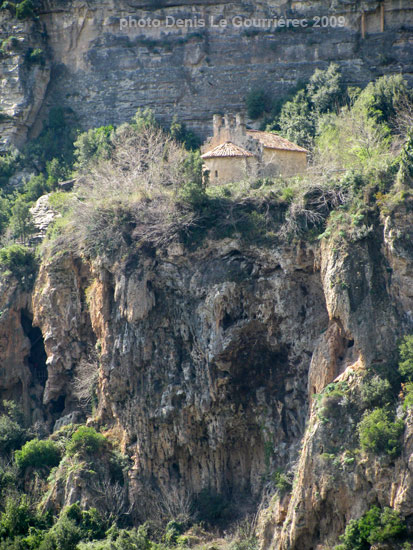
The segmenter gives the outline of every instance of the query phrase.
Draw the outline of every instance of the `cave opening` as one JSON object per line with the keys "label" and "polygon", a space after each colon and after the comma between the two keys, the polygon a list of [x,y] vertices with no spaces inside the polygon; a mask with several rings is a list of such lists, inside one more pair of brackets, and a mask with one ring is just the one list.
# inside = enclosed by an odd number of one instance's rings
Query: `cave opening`
{"label": "cave opening", "polygon": [[52,400],[50,403],[50,411],[52,415],[61,415],[63,412],[65,408],[65,397],[64,395],[60,395],[56,400]]}
{"label": "cave opening", "polygon": [[21,324],[25,335],[29,338],[31,346],[30,347],[30,352],[28,358],[28,365],[32,375],[34,383],[37,383],[44,386],[48,376],[46,363],[47,357],[45,350],[43,336],[41,331],[38,327],[34,327],[32,323],[32,315],[26,310],[21,310]]}

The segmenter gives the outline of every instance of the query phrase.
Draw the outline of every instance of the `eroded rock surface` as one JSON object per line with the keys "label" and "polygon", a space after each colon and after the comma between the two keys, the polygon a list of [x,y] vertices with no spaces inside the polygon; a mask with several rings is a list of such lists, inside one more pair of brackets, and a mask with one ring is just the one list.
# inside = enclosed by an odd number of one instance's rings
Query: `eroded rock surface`
{"label": "eroded rock surface", "polygon": [[[175,494],[197,493],[205,486],[252,504],[257,500],[267,476],[278,468],[297,472],[291,496],[274,497],[260,519],[262,548],[307,550],[336,543],[348,520],[359,516],[373,503],[396,506],[406,517],[413,515],[410,464],[411,418],[405,433],[402,456],[396,460],[333,461],[334,448],[355,438],[357,420],[340,407],[341,420],[336,427],[321,420],[312,396],[334,380],[343,380],[357,389],[364,369],[394,361],[398,337],[411,329],[412,298],[409,274],[412,263],[411,242],[401,236],[412,207],[408,202],[387,218],[375,221],[375,228],[366,238],[352,243],[290,244],[281,241],[271,247],[250,246],[235,239],[209,241],[195,249],[186,249],[178,243],[156,249],[146,246],[115,262],[92,261],[58,250],[44,255],[33,291],[19,289],[11,277],[3,288],[0,327],[2,398],[21,395],[29,421],[41,422],[50,431],[72,417],[113,431],[132,464],[127,485],[130,503],[143,502],[152,491]],[[98,368],[97,406],[92,415],[81,405],[73,383],[91,361]],[[51,494],[60,507],[77,499],[86,504],[94,498],[86,479],[76,478],[72,485],[56,485]]]}

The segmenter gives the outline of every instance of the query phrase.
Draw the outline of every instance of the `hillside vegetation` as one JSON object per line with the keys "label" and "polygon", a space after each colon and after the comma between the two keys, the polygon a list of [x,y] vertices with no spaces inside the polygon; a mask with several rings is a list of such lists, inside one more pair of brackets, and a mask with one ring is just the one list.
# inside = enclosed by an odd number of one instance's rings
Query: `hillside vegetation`
{"label": "hillside vegetation", "polygon": [[[131,121],[116,127],[106,126],[82,132],[77,126],[75,114],[53,108],[40,136],[21,151],[12,151],[0,158],[0,230],[1,236],[0,265],[3,279],[15,278],[28,290],[35,280],[37,264],[42,259],[67,251],[78,257],[112,266],[143,250],[153,250],[177,242],[193,252],[209,241],[233,237],[252,247],[273,247],[281,241],[329,242],[337,249],[373,236],[375,228],[402,203],[410,204],[413,192],[413,97],[402,76],[383,77],[362,90],[343,87],[337,67],[332,66],[325,71],[319,71],[283,105],[259,106],[269,98],[257,95],[248,99],[249,108],[271,129],[311,150],[308,174],[296,178],[252,179],[210,188],[202,180],[202,163],[196,137],[175,121],[168,129],[160,127],[153,111],[139,111]],[[121,452],[121,446],[108,430],[82,425],[65,426],[50,436],[34,426],[28,428],[16,402],[4,402],[0,423],[0,550],[162,550],[195,546],[209,540],[205,530],[223,530],[233,517],[224,497],[208,491],[196,495],[177,511],[161,503],[155,519],[138,526],[130,511],[124,489],[131,460]],[[354,420],[353,440],[345,458],[354,462],[362,453],[397,458],[402,451],[401,439],[407,416],[413,405],[413,336],[406,335],[399,344],[398,369],[369,370],[358,390],[339,383],[330,385],[315,397],[319,422],[333,425],[342,409],[350,410]],[[405,518],[391,509],[373,507],[356,520],[349,521],[337,550],[369,549],[378,542],[397,540],[410,549]],[[53,491],[81,471],[100,494],[96,506],[84,510],[77,502],[59,511],[50,504]],[[30,209],[38,198],[47,193],[50,206],[58,214],[41,245],[34,240],[35,229]],[[254,550],[257,546],[253,521],[233,528],[233,550]],[[276,471],[271,480],[279,496],[292,492],[292,476]],[[91,412],[96,404],[96,378],[92,373],[81,389]],[[72,178],[76,180],[72,191],[61,190],[58,182]],[[33,173],[29,178],[16,183],[13,179],[23,169]]]}

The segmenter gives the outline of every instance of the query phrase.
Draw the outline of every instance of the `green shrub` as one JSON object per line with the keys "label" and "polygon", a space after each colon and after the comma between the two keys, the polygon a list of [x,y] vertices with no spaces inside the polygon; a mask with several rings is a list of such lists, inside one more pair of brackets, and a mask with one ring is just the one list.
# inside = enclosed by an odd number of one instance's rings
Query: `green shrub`
{"label": "green shrub", "polygon": [[29,467],[38,468],[58,466],[61,458],[59,448],[53,441],[47,440],[40,440],[36,438],[30,441],[29,441],[23,445],[22,449],[15,452],[15,458],[17,466],[23,470]]}
{"label": "green shrub", "polygon": [[33,282],[37,267],[36,259],[32,250],[22,245],[17,244],[13,244],[0,250],[0,270],[8,271],[23,282],[27,284]]}
{"label": "green shrub", "polygon": [[363,450],[378,454],[385,453],[392,457],[397,457],[401,451],[401,437],[404,430],[404,424],[403,420],[399,419],[394,422],[390,420],[388,412],[383,409],[377,409],[365,415],[359,424],[358,428],[361,446]]}
{"label": "green shrub", "polygon": [[43,540],[39,547],[39,550],[76,550],[78,543],[82,540],[90,540],[103,538],[107,529],[107,525],[95,508],[87,510],[82,510],[78,503],[74,503],[63,510],[58,520],[53,526],[45,535]]}
{"label": "green shrub", "polygon": [[30,64],[37,64],[44,65],[45,61],[44,51],[43,50],[39,48],[34,48],[36,49],[29,49],[28,52],[27,59]]}
{"label": "green shrub", "polygon": [[230,547],[231,550],[257,550],[259,546],[257,537],[254,535],[250,535],[250,536],[237,540],[233,543]]}
{"label": "green shrub", "polygon": [[142,525],[137,528],[128,530],[124,529],[111,528],[108,532],[108,537],[102,541],[84,542],[79,543],[78,550],[152,550],[150,548],[162,550],[165,546],[152,544],[148,537],[146,526]]}
{"label": "green shrub", "polygon": [[0,155],[0,187],[6,186],[10,177],[14,174],[18,167],[21,161],[20,153],[16,150],[11,150],[7,152]]}
{"label": "green shrub", "polygon": [[46,518],[36,513],[30,504],[27,496],[25,495],[19,496],[14,495],[7,497],[4,509],[0,517],[0,538],[5,539],[12,539],[21,535],[26,535],[28,532],[30,527],[44,527],[46,523]]}
{"label": "green shrub", "polygon": [[80,527],[72,520],[65,516],[63,518],[59,519],[57,523],[48,531],[40,545],[39,550],[75,550],[82,537],[82,532]]}
{"label": "green shrub", "polygon": [[183,185],[179,192],[178,197],[181,202],[187,205],[196,210],[201,209],[207,205],[209,199],[204,187],[196,182],[190,182]]}
{"label": "green shrub", "polygon": [[29,181],[24,185],[23,192],[25,197],[27,201],[36,201],[38,198],[47,193],[51,190],[50,186],[47,182],[43,174],[36,176],[32,176]]}
{"label": "green shrub", "polygon": [[389,540],[400,539],[406,534],[406,526],[398,512],[390,508],[386,507],[382,510],[374,506],[357,520],[351,520],[347,526],[344,534],[340,537],[342,544],[334,548],[337,550],[368,550],[372,544],[379,543]]}
{"label": "green shrub", "polygon": [[379,375],[374,375],[371,379],[364,381],[361,387],[361,396],[363,405],[367,408],[371,408],[380,407],[390,402],[392,398],[392,388],[389,381],[378,376]]}
{"label": "green shrub", "polygon": [[19,3],[16,7],[16,17],[19,19],[23,19],[32,18],[34,15],[34,6],[32,0],[23,0],[23,1]]}
{"label": "green shrub", "polygon": [[107,447],[107,441],[105,437],[97,432],[93,427],[81,426],[73,434],[67,448],[68,455],[73,455],[78,452],[88,454],[96,454],[101,452]]}
{"label": "green shrub", "polygon": [[409,382],[404,385],[404,394],[403,409],[406,411],[412,408],[413,408],[413,382]]}
{"label": "green shrub", "polygon": [[171,520],[173,521],[168,522],[167,526],[166,526],[164,538],[167,545],[172,545],[176,544],[178,537],[183,534],[184,530],[184,526],[182,523],[175,520]]}
{"label": "green shrub", "polygon": [[292,486],[292,484],[290,480],[282,471],[278,470],[278,471],[274,472],[271,477],[280,495],[283,495],[287,493],[291,492]]}
{"label": "green shrub", "polygon": [[400,361],[399,364],[399,370],[402,376],[409,381],[413,381],[413,335],[408,335],[410,336],[405,336],[399,348]]}
{"label": "green shrub", "polygon": [[25,438],[26,432],[19,424],[6,415],[2,415],[0,418],[0,454],[5,455],[9,454],[13,450],[20,448],[23,443]]}
{"label": "green shrub", "polygon": [[74,144],[75,148],[74,152],[76,159],[75,165],[77,169],[84,169],[91,161],[95,162],[103,158],[108,158],[112,150],[112,140],[111,140],[114,130],[114,126],[110,125],[88,130],[89,131],[85,132],[80,134]]}

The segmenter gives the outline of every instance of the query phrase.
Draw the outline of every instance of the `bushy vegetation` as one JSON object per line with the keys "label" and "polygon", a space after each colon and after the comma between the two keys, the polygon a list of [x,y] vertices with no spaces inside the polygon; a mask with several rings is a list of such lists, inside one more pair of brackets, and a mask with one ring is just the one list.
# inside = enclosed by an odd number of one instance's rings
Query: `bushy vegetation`
{"label": "bushy vegetation", "polygon": [[46,528],[49,522],[47,515],[43,515],[37,511],[26,495],[21,495],[11,494],[6,499],[4,509],[0,517],[0,548],[5,549],[10,547],[10,550],[20,548],[37,548],[36,544],[39,540],[38,534],[41,530]]}
{"label": "bushy vegetation", "polygon": [[36,438],[25,443],[21,449],[15,452],[15,458],[17,466],[23,471],[30,467],[35,468],[50,468],[58,465],[60,461],[61,457],[60,449],[58,447],[52,440],[40,440]]}
{"label": "bushy vegetation", "polygon": [[32,0],[23,0],[17,4],[16,9],[16,17],[19,19],[23,19],[32,18],[34,15],[34,5]]}
{"label": "bushy vegetation", "polygon": [[399,369],[401,374],[405,379],[409,381],[413,381],[413,335],[409,335],[404,337],[399,349],[400,353],[400,358]]}
{"label": "bushy vegetation", "polygon": [[391,457],[396,457],[400,455],[402,444],[401,439],[404,429],[404,423],[402,419],[392,420],[390,413],[385,410],[379,408],[365,415],[361,421],[358,428],[359,429],[360,441],[362,449],[367,452],[372,452],[378,454],[385,453]]}
{"label": "bushy vegetation", "polygon": [[152,543],[148,536],[146,526],[142,525],[137,528],[131,529],[120,529],[112,528],[108,533],[108,537],[101,541],[81,542],[78,546],[78,550],[149,550],[157,548],[162,548],[162,545]]}
{"label": "bushy vegetation", "polygon": [[34,275],[36,271],[37,264],[33,250],[30,249],[22,245],[16,244],[12,244],[7,247],[0,249],[0,268],[3,272],[3,274],[10,273],[19,279],[23,287],[28,286],[33,282]]}
{"label": "bushy vegetation", "polygon": [[104,435],[97,432],[94,428],[85,426],[80,426],[73,434],[67,448],[68,455],[73,455],[76,453],[93,454],[97,454],[103,451],[103,450],[107,445],[107,441]]}
{"label": "bushy vegetation", "polygon": [[363,381],[361,388],[361,397],[363,405],[367,408],[371,409],[377,407],[382,407],[390,402],[393,398],[392,386],[388,380],[377,375],[373,375],[373,376]]}
{"label": "bushy vegetation", "polygon": [[397,511],[387,507],[381,509],[376,506],[372,506],[362,517],[357,520],[351,520],[347,526],[344,534],[341,538],[342,544],[336,546],[334,550],[369,550],[373,544],[380,543],[387,541],[396,541],[402,539],[406,534],[406,526],[405,522]]}
{"label": "bushy vegetation", "polygon": [[342,416],[343,412],[343,406],[345,403],[348,387],[344,381],[339,383],[332,383],[327,385],[321,393],[314,396],[316,400],[318,416],[323,422],[329,422],[330,420],[334,420]]}
{"label": "bushy vegetation", "polygon": [[19,19],[27,19],[35,17],[34,6],[33,0],[17,0],[13,1],[7,0],[3,0],[0,4],[0,9],[6,9]]}
{"label": "bushy vegetation", "polygon": [[[104,126],[80,134],[74,114],[61,109],[52,110],[40,137],[19,153],[11,151],[0,158],[0,226],[4,246],[0,251],[0,267],[25,280],[35,273],[35,255],[30,246],[32,230],[30,208],[36,199],[49,192],[49,203],[61,216],[50,230],[44,248],[53,252],[64,249],[109,264],[178,241],[191,249],[201,245],[207,239],[238,238],[253,246],[274,246],[282,239],[337,239],[337,243],[373,239],[374,221],[407,198],[412,181],[413,136],[401,126],[400,106],[410,98],[402,77],[383,77],[363,90],[344,90],[337,67],[332,66],[326,71],[319,71],[283,105],[275,107],[265,94],[253,92],[248,100],[250,117],[273,117],[269,127],[312,149],[312,171],[303,178],[262,178],[257,174],[247,175],[243,181],[210,188],[202,177],[202,163],[196,137],[175,119],[169,129],[161,129],[152,111],[139,111],[131,121],[118,127]],[[387,372],[369,371],[356,391],[343,383],[330,384],[316,399],[320,427],[336,437],[324,454],[336,468],[351,467],[361,450],[394,458],[400,454],[404,422],[394,414],[402,377],[405,411],[413,407],[413,337],[406,337],[401,344],[399,372],[393,364]],[[145,526],[132,530],[128,515],[119,504],[127,529],[109,528],[110,510],[104,509],[104,521],[96,511],[70,507],[54,519],[39,515],[34,504],[16,494],[2,514],[4,546],[12,550],[110,550],[156,550],[183,545],[185,522],[170,521],[156,541]],[[14,484],[21,491],[22,470],[35,469],[35,478],[46,484],[42,471],[58,465],[59,474],[85,469],[101,494],[124,490],[124,463],[117,459],[107,437],[88,426],[66,428],[65,437],[54,434],[51,440],[29,439],[33,437],[13,415],[0,416],[0,445],[3,455],[16,461],[0,470],[0,490],[5,493]],[[373,509],[347,527],[341,548],[368,548],[371,543],[402,535],[403,523],[392,510]],[[226,496],[205,489],[192,501],[192,518],[214,528],[224,525],[232,516]],[[281,495],[293,487],[289,476],[278,470],[269,481]],[[11,189],[9,180],[18,169],[37,164],[32,176]],[[94,465],[104,454],[112,477],[102,486]],[[253,532],[238,540],[233,550],[254,550],[257,543]],[[80,176],[72,192],[56,191],[58,181],[74,176]],[[92,383],[80,387],[88,401]],[[349,426],[339,423],[344,413],[351,415]],[[339,438],[353,430],[351,436],[341,445]]]}
{"label": "bushy vegetation", "polygon": [[281,496],[290,492],[292,488],[292,484],[291,480],[285,473],[280,470],[278,470],[272,474],[272,480],[278,492]]}
{"label": "bushy vegetation", "polygon": [[0,455],[3,457],[9,457],[11,452],[21,447],[25,440],[27,435],[26,429],[24,427],[23,415],[21,413],[19,408],[15,402],[5,400],[3,404],[4,413],[0,415]]}

